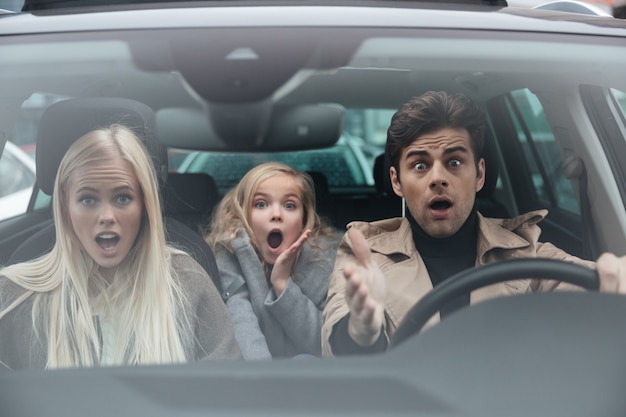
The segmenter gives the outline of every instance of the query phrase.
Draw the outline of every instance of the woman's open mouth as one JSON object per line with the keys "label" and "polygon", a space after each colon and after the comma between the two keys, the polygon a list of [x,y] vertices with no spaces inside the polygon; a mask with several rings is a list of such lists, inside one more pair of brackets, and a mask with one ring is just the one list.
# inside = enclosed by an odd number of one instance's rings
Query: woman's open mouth
{"label": "woman's open mouth", "polygon": [[98,245],[106,252],[110,252],[114,250],[117,246],[120,240],[119,235],[112,233],[104,233],[97,236],[95,240]]}

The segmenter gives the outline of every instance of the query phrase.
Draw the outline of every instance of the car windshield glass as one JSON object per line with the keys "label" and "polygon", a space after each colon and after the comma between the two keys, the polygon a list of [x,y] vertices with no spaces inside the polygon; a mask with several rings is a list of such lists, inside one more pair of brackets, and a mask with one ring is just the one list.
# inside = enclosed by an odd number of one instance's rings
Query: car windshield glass
{"label": "car windshield glass", "polygon": [[[72,1],[48,1],[60,9],[21,11],[22,1],[1,0],[0,28],[0,416],[76,415],[113,416],[212,414],[486,416],[554,415],[540,406],[608,415],[597,403],[623,410],[624,398],[601,401],[626,382],[621,363],[626,340],[619,318],[626,316],[626,298],[598,291],[602,254],[626,255],[626,22],[611,17],[523,7],[447,7],[446,2],[328,1],[265,1],[117,2],[65,9]],[[502,267],[498,274],[481,267]]]}

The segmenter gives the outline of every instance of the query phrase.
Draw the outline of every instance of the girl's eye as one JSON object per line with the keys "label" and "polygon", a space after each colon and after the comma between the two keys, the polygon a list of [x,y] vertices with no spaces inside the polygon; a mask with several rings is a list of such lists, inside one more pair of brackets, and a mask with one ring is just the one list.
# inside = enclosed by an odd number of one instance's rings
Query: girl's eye
{"label": "girl's eye", "polygon": [[254,207],[257,208],[264,208],[266,207],[266,203],[263,201],[259,201],[255,203],[254,202]]}
{"label": "girl's eye", "polygon": [[454,160],[450,160],[449,165],[451,167],[458,167],[462,164],[460,160],[456,159],[452,159]]}
{"label": "girl's eye", "polygon": [[295,209],[296,207],[297,206],[293,203],[287,203],[283,206],[287,209]]}
{"label": "girl's eye", "polygon": [[426,169],[426,164],[422,162],[419,162],[415,164],[414,167],[415,170],[421,171]]}

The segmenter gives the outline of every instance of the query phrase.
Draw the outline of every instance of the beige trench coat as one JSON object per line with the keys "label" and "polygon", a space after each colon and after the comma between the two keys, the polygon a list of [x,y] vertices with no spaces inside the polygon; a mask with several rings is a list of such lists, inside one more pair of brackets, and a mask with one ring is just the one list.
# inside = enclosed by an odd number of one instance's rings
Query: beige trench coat
{"label": "beige trench coat", "polygon": [[[389,339],[408,310],[420,299],[433,288],[431,281],[423,261],[415,247],[409,223],[406,218],[393,218],[370,223],[364,222],[351,222],[347,228],[354,227],[363,232],[370,246],[374,260],[378,265],[386,278],[387,296],[385,307],[385,336]],[[595,268],[595,262],[582,260],[559,249],[550,243],[537,242],[541,231],[537,224],[547,215],[546,209],[524,214],[512,219],[498,219],[486,218],[479,214],[479,227],[476,266],[501,260],[520,258],[546,258],[563,260],[580,264]],[[344,298],[345,279],[343,275],[343,269],[346,263],[355,261],[350,242],[346,233],[339,247],[333,271],[330,277],[328,296],[323,313],[322,350],[324,356],[333,356],[329,340],[333,327],[349,311]],[[491,285],[472,292],[470,296],[470,304],[494,297],[532,292],[559,290],[580,290],[579,286],[547,280],[524,279]],[[426,328],[439,321],[438,313],[427,323]]]}

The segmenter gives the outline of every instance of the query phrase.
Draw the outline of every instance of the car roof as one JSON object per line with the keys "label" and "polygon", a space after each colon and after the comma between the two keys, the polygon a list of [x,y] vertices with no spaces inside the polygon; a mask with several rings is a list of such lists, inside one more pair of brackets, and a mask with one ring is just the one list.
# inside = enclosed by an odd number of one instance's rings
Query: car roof
{"label": "car roof", "polygon": [[558,0],[556,1],[551,1],[535,6],[535,8],[539,9],[560,11],[572,13],[576,13],[612,17],[612,15],[605,10],[595,5],[588,2],[567,0]]}
{"label": "car roof", "polygon": [[[255,18],[246,21],[246,27],[292,27],[296,26],[373,27],[414,27],[448,29],[474,29],[511,30],[561,33],[612,34],[611,28],[624,28],[624,21],[602,16],[582,15],[564,18],[554,11],[520,7],[495,7],[441,3],[398,1],[388,2],[341,0],[335,2],[313,1],[303,3],[285,2],[255,2],[234,0],[227,3],[217,2],[152,3],[136,5],[137,9],[115,6],[44,10],[36,14],[20,13],[4,15],[0,34],[29,34],[63,31],[167,28],[202,26],[221,27],[239,27],[243,18]],[[328,14],[329,8],[336,12]]]}

